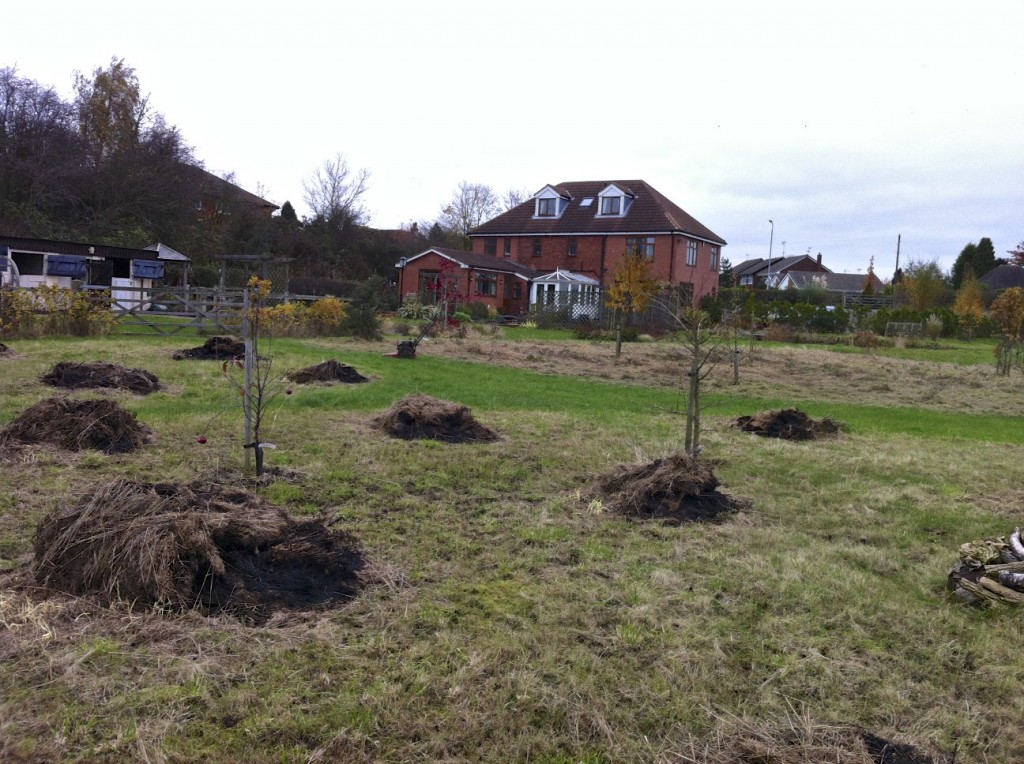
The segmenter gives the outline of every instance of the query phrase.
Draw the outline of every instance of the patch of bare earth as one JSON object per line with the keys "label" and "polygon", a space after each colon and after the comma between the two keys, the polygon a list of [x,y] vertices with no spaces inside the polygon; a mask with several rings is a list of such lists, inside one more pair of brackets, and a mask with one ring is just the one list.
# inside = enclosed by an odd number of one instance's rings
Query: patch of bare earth
{"label": "patch of bare earth", "polygon": [[[753,351],[743,347],[739,384],[733,387],[731,362],[721,362],[711,371],[709,386],[718,390],[727,389],[741,396],[807,401],[831,401],[862,405],[913,407],[936,411],[1024,416],[1024,397],[1019,394],[1018,387],[995,375],[994,365],[972,366],[838,352],[816,347],[755,347]],[[624,344],[621,358],[614,358],[614,344],[599,342],[554,342],[481,339],[440,339],[421,346],[424,353],[528,370],[533,372],[573,376],[646,386],[680,388],[685,378],[684,354],[680,346],[669,341]]]}

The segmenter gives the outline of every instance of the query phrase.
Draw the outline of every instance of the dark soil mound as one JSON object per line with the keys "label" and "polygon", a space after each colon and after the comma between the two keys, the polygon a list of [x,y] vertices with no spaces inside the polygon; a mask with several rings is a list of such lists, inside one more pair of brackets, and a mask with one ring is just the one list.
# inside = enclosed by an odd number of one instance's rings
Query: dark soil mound
{"label": "dark soil mound", "polygon": [[936,764],[934,759],[911,745],[892,742],[865,730],[861,734],[866,748],[874,759],[875,764]]}
{"label": "dark soil mound", "polygon": [[0,431],[0,443],[39,444],[45,443],[72,451],[95,449],[109,454],[130,452],[142,446],[149,440],[151,433],[148,427],[138,422],[133,414],[114,401],[104,399],[90,400],[77,400],[61,397],[42,400],[29,408]]}
{"label": "dark soil mound", "polygon": [[295,520],[282,509],[245,490],[196,481],[188,485],[150,484],[120,480],[109,483],[70,506],[59,507],[42,520],[37,529],[32,570],[39,585],[77,595],[94,595],[107,602],[128,602],[134,607],[160,607],[181,610],[196,608],[207,614],[227,613],[249,623],[262,623],[276,610],[303,609],[349,601],[359,588],[357,574],[363,563],[358,545],[350,535],[328,529],[320,520]]}
{"label": "dark soil mound", "polygon": [[325,383],[341,382],[348,384],[353,384],[367,382],[368,378],[363,376],[354,368],[332,359],[317,365],[304,368],[287,374],[288,379],[293,382],[303,384],[316,382]]}
{"label": "dark soil mound", "polygon": [[397,402],[386,412],[375,420],[375,425],[390,435],[404,439],[432,439],[449,443],[480,442],[492,442],[499,439],[499,433],[477,421],[466,406],[420,394],[412,394]]}
{"label": "dark soil mound", "polygon": [[707,463],[684,453],[679,453],[642,465],[625,466],[599,479],[591,495],[600,499],[611,510],[631,517],[658,518],[680,522],[713,520],[722,514],[737,510],[740,504],[717,490],[720,483]]}
{"label": "dark soil mound", "polygon": [[13,354],[10,348],[4,343],[0,342],[0,357],[8,355]]}
{"label": "dark soil mound", "polygon": [[791,408],[777,411],[762,412],[751,416],[740,416],[731,423],[739,429],[762,436],[793,440],[809,440],[838,433],[840,429],[840,424],[829,418],[816,421],[800,410]]}
{"label": "dark soil mound", "polygon": [[89,363],[59,362],[51,371],[41,377],[43,383],[56,387],[72,389],[95,388],[109,388],[124,389],[139,394],[147,394],[159,390],[159,380],[155,375],[145,370],[128,368],[113,364],[98,362]]}
{"label": "dark soil mound", "polygon": [[209,339],[201,346],[195,348],[176,351],[171,357],[175,360],[191,359],[198,360],[230,360],[237,357],[245,357],[245,347],[243,342],[232,337],[222,336],[214,336]]}

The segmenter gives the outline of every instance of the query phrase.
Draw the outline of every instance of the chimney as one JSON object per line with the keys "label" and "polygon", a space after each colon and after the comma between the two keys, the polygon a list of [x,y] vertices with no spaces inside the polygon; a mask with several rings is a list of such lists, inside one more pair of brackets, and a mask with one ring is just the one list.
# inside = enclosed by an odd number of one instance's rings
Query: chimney
{"label": "chimney", "polygon": [[817,255],[816,261],[818,266],[821,266],[822,262],[822,256],[820,252]]}

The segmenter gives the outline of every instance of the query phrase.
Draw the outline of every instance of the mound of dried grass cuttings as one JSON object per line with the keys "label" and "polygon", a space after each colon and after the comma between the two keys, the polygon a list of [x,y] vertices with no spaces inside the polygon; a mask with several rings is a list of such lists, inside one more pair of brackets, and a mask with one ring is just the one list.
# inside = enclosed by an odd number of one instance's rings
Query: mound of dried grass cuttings
{"label": "mound of dried grass cuttings", "polygon": [[47,444],[73,451],[95,449],[109,454],[124,453],[136,450],[150,440],[151,430],[136,420],[135,415],[121,407],[117,402],[105,399],[79,400],[63,397],[55,397],[41,401],[27,409],[0,431],[0,444]]}
{"label": "mound of dried grass cuttings", "polygon": [[41,377],[42,382],[51,386],[69,389],[102,388],[123,389],[142,395],[151,393],[160,389],[159,379],[150,372],[141,369],[129,368],[110,363],[98,362],[74,362],[64,361],[58,363],[48,372]]}
{"label": "mound of dried grass cuttings", "polygon": [[469,408],[463,405],[421,394],[412,394],[393,404],[386,412],[375,420],[375,426],[394,437],[405,439],[431,439],[449,443],[490,442],[498,440],[500,436],[496,431],[478,422],[473,416]]}
{"label": "mound of dried grass cuttings", "polygon": [[203,345],[189,349],[183,349],[172,353],[172,359],[177,360],[189,359],[194,360],[230,360],[237,357],[245,357],[245,347],[243,342],[233,337],[225,336],[214,336],[207,340]]}
{"label": "mound of dried grass cuttings", "polygon": [[362,375],[354,368],[332,359],[319,364],[287,373],[287,378],[293,382],[301,384],[316,383],[330,383],[337,382],[352,384],[367,382],[368,378]]}
{"label": "mound of dried grass cuttings", "polygon": [[350,535],[329,529],[321,520],[295,520],[284,510],[245,490],[199,481],[184,485],[152,484],[117,479],[74,502],[59,507],[42,520],[37,529],[32,570],[39,585],[77,595],[94,595],[107,602],[128,602],[134,607],[158,607],[180,610],[195,608],[210,614],[225,613],[260,623],[277,609],[297,609],[347,601],[355,595],[362,558],[358,545]]}
{"label": "mound of dried grass cuttings", "polygon": [[731,423],[737,428],[760,436],[794,440],[809,440],[838,433],[840,429],[840,424],[827,417],[821,420],[815,420],[799,409],[791,408],[775,411],[761,412],[755,415],[738,417]]}
{"label": "mound of dried grass cuttings", "polygon": [[662,518],[681,522],[710,520],[739,508],[739,503],[717,490],[720,483],[708,462],[685,453],[676,453],[644,464],[623,466],[598,479],[590,494],[592,498],[600,499],[603,505],[612,511],[631,517],[646,518]]}

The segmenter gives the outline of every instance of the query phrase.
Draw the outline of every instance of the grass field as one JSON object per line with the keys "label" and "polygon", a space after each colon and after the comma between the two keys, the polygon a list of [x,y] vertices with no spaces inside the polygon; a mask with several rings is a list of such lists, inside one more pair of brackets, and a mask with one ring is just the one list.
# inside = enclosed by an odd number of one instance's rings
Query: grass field
{"label": "grass field", "polygon": [[[41,598],[22,586],[37,523],[50,509],[116,477],[172,483],[242,464],[241,413],[217,362],[171,361],[170,352],[196,340],[130,337],[9,342],[17,354],[0,360],[0,426],[52,392],[38,378],[60,360],[108,361],[157,373],[164,389],[147,397],[107,392],[154,430],[154,444],[122,457],[34,448],[0,457],[0,760],[17,762],[633,762],[871,762],[848,732],[861,729],[955,762],[1016,762],[1023,747],[1024,621],[1016,610],[974,610],[948,598],[944,581],[963,541],[1010,533],[1024,515],[1024,428],[1019,376],[997,379],[982,350],[902,352],[900,357],[765,346],[745,354],[740,386],[723,369],[708,380],[704,441],[723,490],[745,507],[719,523],[676,525],[622,519],[586,496],[597,477],[615,467],[671,453],[682,445],[678,362],[672,345],[628,345],[617,362],[610,346],[507,334],[423,345],[415,362],[383,357],[394,346],[328,339],[275,341],[270,349],[279,372],[336,357],[372,380],[359,386],[300,386],[273,405],[265,437],[277,444],[268,461],[295,473],[255,489],[296,515],[327,514],[360,540],[369,563],[364,591],[341,609],[280,614],[262,627],[247,627],[230,618],[100,607],[89,599]],[[460,402],[504,437],[495,444],[454,445],[390,439],[369,425],[373,416],[410,391]],[[790,405],[847,423],[839,438],[802,443],[760,439],[729,427],[730,417]]]}

